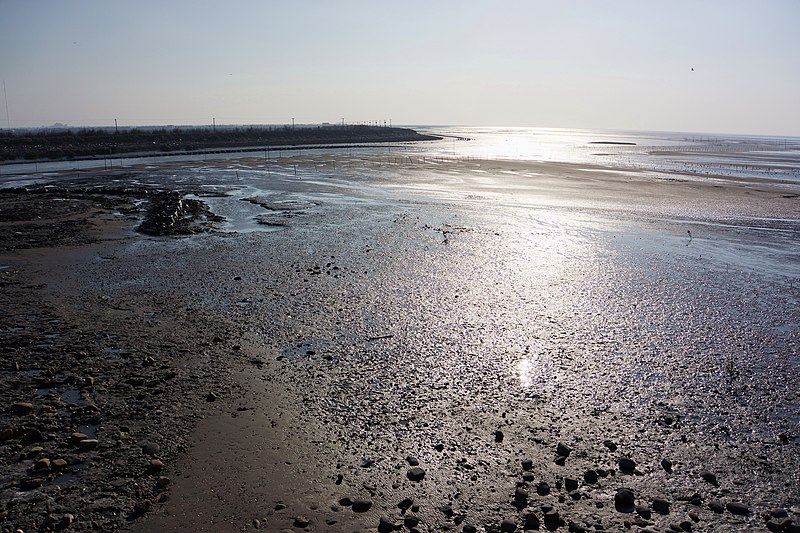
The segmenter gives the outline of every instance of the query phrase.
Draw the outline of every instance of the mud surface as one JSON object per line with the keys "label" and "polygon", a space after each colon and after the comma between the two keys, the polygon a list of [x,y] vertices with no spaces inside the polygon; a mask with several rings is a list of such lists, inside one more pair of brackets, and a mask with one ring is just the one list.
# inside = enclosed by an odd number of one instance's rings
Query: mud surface
{"label": "mud surface", "polygon": [[[12,365],[3,372],[4,435],[3,528],[48,528],[201,531],[284,530],[305,531],[509,531],[527,529],[606,531],[791,531],[800,518],[798,362],[800,299],[797,219],[754,217],[787,191],[762,191],[752,204],[736,187],[711,192],[742,212],[679,218],[631,208],[625,184],[602,190],[603,206],[595,206],[596,191],[586,191],[581,206],[575,183],[546,197],[476,196],[474,187],[432,182],[429,193],[416,186],[425,176],[399,182],[369,171],[346,177],[321,173],[250,174],[233,184],[231,169],[154,171],[118,178],[133,187],[181,191],[165,198],[205,203],[189,220],[204,232],[190,237],[144,237],[135,233],[153,204],[138,192],[80,197],[60,220],[80,220],[77,233],[53,233],[56,247],[21,249],[24,238],[3,226],[3,264],[4,348]],[[230,221],[258,217],[281,223],[231,226]],[[49,243],[30,229],[28,247]],[[82,432],[96,444],[80,444],[73,432]],[[51,460],[47,472],[36,466],[43,456]],[[670,184],[646,182],[651,193]],[[21,213],[14,224],[35,224]]]}

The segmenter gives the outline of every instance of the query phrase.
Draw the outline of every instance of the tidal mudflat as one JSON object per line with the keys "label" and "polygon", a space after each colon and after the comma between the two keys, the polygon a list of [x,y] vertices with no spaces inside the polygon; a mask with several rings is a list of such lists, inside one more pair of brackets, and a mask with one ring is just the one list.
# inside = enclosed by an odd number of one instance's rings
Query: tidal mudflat
{"label": "tidal mudflat", "polygon": [[4,530],[89,529],[144,531],[511,531],[529,529],[576,531],[793,531],[800,517],[800,371],[800,205],[798,184],[608,168],[590,164],[358,154],[178,164],[94,174],[63,175],[42,184],[2,192],[3,367],[2,372],[2,523]]}

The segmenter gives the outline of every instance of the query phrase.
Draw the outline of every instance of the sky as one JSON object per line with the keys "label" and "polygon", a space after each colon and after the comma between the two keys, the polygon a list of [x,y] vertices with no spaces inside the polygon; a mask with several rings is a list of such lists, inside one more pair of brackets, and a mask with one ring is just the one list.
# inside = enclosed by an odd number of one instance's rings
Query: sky
{"label": "sky", "polygon": [[0,77],[4,82],[6,107],[0,107],[0,127],[29,127],[63,123],[74,126],[119,126],[182,124],[276,124],[391,120],[393,124],[553,127],[778,135],[800,135],[800,1],[562,0],[361,0],[227,1],[0,0]]}

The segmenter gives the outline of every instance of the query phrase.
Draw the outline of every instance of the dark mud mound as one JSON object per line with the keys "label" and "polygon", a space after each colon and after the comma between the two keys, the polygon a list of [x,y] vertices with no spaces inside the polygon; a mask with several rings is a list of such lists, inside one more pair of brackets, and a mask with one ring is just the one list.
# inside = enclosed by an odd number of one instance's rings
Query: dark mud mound
{"label": "dark mud mound", "polygon": [[188,235],[210,231],[213,227],[213,223],[223,219],[211,213],[206,205],[200,201],[191,199],[185,199],[179,191],[166,191],[158,194],[151,202],[146,217],[137,230],[145,234],[158,236],[173,235]]}

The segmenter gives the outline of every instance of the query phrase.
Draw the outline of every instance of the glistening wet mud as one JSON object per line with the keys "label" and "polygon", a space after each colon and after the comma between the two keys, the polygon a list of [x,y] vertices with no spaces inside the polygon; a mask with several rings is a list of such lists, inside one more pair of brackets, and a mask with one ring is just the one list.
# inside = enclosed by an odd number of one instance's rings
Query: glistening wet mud
{"label": "glistening wet mud", "polygon": [[[800,290],[796,224],[774,228],[764,221],[738,228],[705,213],[687,219],[567,205],[488,196],[457,200],[475,192],[447,184],[446,195],[360,177],[351,186],[308,184],[288,173],[283,181],[263,181],[256,196],[269,207],[278,198],[311,206],[276,230],[200,234],[185,238],[129,239],[103,252],[103,258],[68,265],[59,276],[80,278],[82,291],[107,298],[109,305],[169,301],[207,316],[225,317],[228,350],[205,349],[203,368],[220,370],[215,387],[192,381],[197,396],[216,393],[204,432],[193,437],[194,447],[166,467],[173,484],[167,498],[128,526],[135,530],[238,530],[251,528],[325,531],[518,529],[751,531],[765,528],[769,518],[783,530],[792,527],[769,513],[782,508],[791,521],[798,518],[798,333]],[[236,375],[236,386],[223,386],[228,372]],[[197,332],[187,329],[174,335],[189,338]]]}

